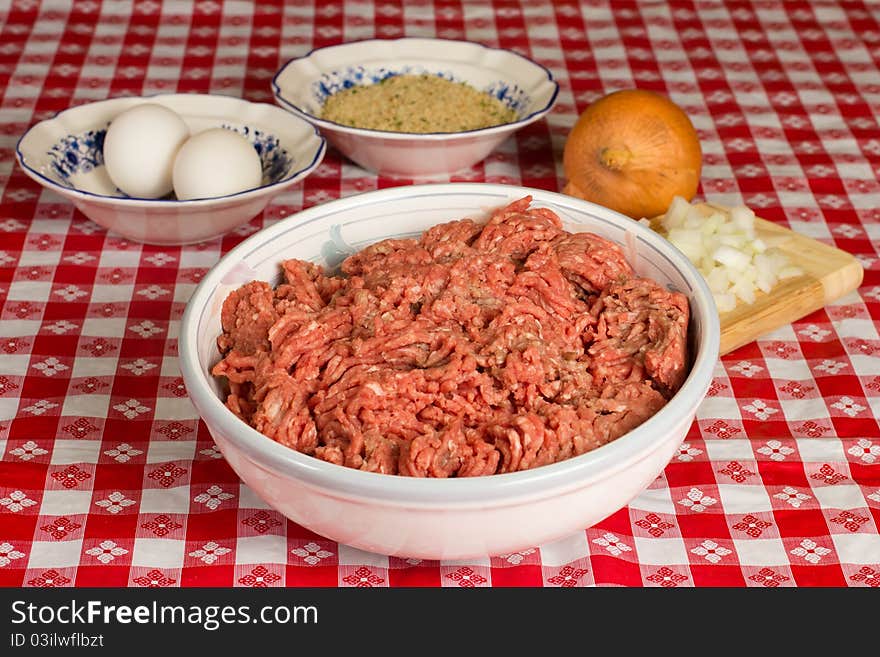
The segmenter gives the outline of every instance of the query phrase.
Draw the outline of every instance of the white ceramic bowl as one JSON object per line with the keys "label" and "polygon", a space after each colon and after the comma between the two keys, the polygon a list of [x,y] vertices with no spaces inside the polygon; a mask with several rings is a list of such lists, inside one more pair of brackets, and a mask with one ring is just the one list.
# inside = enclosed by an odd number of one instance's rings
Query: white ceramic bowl
{"label": "white ceramic bowl", "polygon": [[[224,257],[203,279],[188,302],[180,330],[179,357],[186,388],[220,450],[241,479],[271,506],[299,524],[328,538],[366,550],[403,557],[454,559],[503,554],[541,544],[586,528],[624,506],[658,476],[681,442],[710,383],[719,351],[719,320],[710,291],[701,276],[681,252],[651,230],[608,209],[563,195],[521,187],[475,183],[404,186],[371,192],[317,206],[283,220],[250,237]],[[570,230],[590,230],[624,245],[637,272],[681,290],[689,299],[692,313],[691,330],[692,367],[684,385],[665,407],[635,430],[595,450],[569,460],[525,471],[461,479],[424,479],[365,472],[332,464],[300,453],[271,440],[238,419],[222,404],[220,383],[209,372],[219,358],[215,340],[220,333],[220,308],[227,294],[245,282],[258,278],[277,285],[280,261],[290,258],[308,259],[333,268],[349,251],[388,237],[415,236],[434,224],[463,217],[484,218],[489,211],[528,194],[533,195],[533,205],[548,207],[557,212]]]}
{"label": "white ceramic bowl", "polygon": [[[280,105],[315,125],[342,154],[368,170],[388,175],[419,177],[449,174],[478,163],[515,131],[541,118],[553,107],[559,87],[546,67],[509,50],[489,48],[472,42],[427,38],[402,38],[391,40],[375,39],[325,47],[288,62],[278,71],[272,83],[275,98]],[[371,84],[392,75],[430,73],[466,83],[491,94],[516,111],[517,121],[483,129],[452,133],[414,134],[354,128],[319,118],[324,103],[329,95],[354,85]]]}
{"label": "white ceramic bowl", "polygon": [[[144,97],[123,97],[76,106],[31,127],[19,140],[16,152],[19,163],[27,174],[45,187],[72,201],[80,211],[98,224],[129,239],[147,243],[172,245],[198,242],[219,236],[248,221],[260,212],[274,196],[301,180],[320,164],[326,149],[325,141],[310,124],[271,104],[249,102],[228,96],[192,94],[169,94]],[[181,115],[194,134],[210,128],[224,127],[237,131],[248,139],[260,153],[264,178],[260,187],[232,195],[200,200],[139,199],[128,197],[111,183],[103,162],[103,140],[108,126],[115,116],[133,106],[147,101],[164,105]]]}

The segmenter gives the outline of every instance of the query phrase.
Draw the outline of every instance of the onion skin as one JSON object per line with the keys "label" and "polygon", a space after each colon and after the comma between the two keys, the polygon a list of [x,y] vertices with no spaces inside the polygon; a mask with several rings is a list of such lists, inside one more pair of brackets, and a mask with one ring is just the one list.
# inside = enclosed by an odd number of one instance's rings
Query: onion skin
{"label": "onion skin", "polygon": [[563,166],[568,181],[562,192],[610,208],[635,219],[655,217],[665,212],[676,195],[691,201],[696,194],[701,176],[702,154],[698,136],[689,118],[681,108],[663,95],[640,89],[628,89],[611,93],[596,100],[581,114],[568,136],[563,153]]}

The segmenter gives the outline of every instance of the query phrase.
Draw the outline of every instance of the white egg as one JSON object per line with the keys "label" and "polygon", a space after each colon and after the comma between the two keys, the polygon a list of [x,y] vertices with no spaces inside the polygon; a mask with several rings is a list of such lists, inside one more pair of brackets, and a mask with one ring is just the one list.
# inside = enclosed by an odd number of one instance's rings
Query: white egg
{"label": "white egg", "polygon": [[238,133],[228,129],[214,128],[194,135],[179,150],[173,166],[173,188],[178,199],[184,200],[219,197],[236,193],[261,186],[262,170],[260,157],[250,142]]}
{"label": "white egg", "polygon": [[189,128],[182,118],[173,110],[155,103],[141,103],[119,114],[111,123],[105,136],[103,152],[106,171],[113,183],[127,195],[139,198],[159,198],[172,192],[172,177],[173,165],[177,152],[190,136]]}

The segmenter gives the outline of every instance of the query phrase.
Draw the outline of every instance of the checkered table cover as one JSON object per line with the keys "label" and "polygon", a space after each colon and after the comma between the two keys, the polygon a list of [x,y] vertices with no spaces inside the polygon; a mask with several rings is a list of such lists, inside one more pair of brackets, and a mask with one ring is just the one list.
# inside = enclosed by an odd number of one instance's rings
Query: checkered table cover
{"label": "checkered table cover", "polygon": [[[8,586],[610,586],[880,586],[880,281],[877,249],[880,238],[880,4],[864,1],[500,2],[410,1],[172,2],[0,0],[0,560],[0,584]],[[678,452],[658,478],[626,507],[596,525],[557,541],[508,555],[453,563],[406,560],[370,554],[325,539],[283,518],[241,483],[217,450],[186,394],[176,356],[178,328],[187,299],[208,269],[243,238],[308,206],[378,188],[410,182],[374,177],[331,151],[313,175],[272,202],[263,214],[224,238],[181,248],[145,246],[108,233],[27,177],[14,161],[16,140],[30,125],[72,105],[123,95],[178,91],[221,93],[271,104],[270,79],[282,63],[313,48],[347,40],[407,35],[468,39],[521,52],[549,67],[562,89],[551,115],[517,133],[480,164],[452,179],[562,189],[561,153],[568,130],[588,102],[613,89],[636,86],[665,92],[685,108],[699,131],[704,151],[701,197],[725,204],[744,203],[771,220],[855,254],[867,270],[860,290],[721,359],[708,394]]]}

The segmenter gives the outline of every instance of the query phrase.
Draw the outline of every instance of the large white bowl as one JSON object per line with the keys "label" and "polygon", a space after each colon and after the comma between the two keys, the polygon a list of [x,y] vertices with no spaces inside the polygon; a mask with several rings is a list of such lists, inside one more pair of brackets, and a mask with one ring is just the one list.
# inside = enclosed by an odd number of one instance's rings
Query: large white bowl
{"label": "large white bowl", "polygon": [[[302,179],[320,164],[326,149],[326,142],[310,124],[271,104],[249,102],[228,96],[199,94],[165,94],[145,97],[122,97],[76,106],[31,127],[19,140],[16,153],[23,170],[40,184],[68,199],[85,215],[103,227],[135,241],[156,244],[174,245],[198,242],[217,237],[248,221],[261,212],[272,198]],[[103,140],[110,122],[123,111],[143,102],[162,104],[180,114],[193,134],[212,128],[223,127],[236,131],[250,141],[260,155],[264,179],[259,187],[228,196],[182,201],[174,199],[141,199],[129,197],[115,187],[106,172],[103,157]]]}
{"label": "large white bowl", "polygon": [[[375,39],[319,48],[300,58],[290,60],[274,76],[272,87],[277,102],[298,116],[316,125],[332,144],[347,157],[368,170],[382,174],[415,177],[449,174],[471,166],[482,160],[515,131],[543,117],[553,107],[559,87],[546,67],[509,50],[491,48],[472,42],[427,38],[402,38],[391,40]],[[516,111],[517,119],[509,124],[462,132],[417,134],[355,128],[319,118],[327,96],[355,85],[372,84],[393,75],[429,73],[465,83],[491,94]]]}
{"label": "large white bowl", "polygon": [[[179,345],[180,364],[187,390],[219,448],[239,477],[270,505],[304,527],[336,541],[366,550],[403,557],[454,559],[503,554],[534,546],[589,527],[625,505],[659,475],[684,437],[709,386],[719,351],[719,320],[710,291],[698,272],[680,251],[651,230],[611,210],[564,195],[520,187],[474,183],[400,186],[334,201],[305,210],[251,236],[222,259],[204,278],[189,301],[182,322]],[[215,339],[220,333],[220,308],[228,293],[253,278],[278,283],[280,261],[290,258],[308,259],[332,268],[349,252],[385,238],[417,235],[434,224],[463,217],[484,218],[489,211],[528,194],[533,196],[533,205],[553,208],[571,230],[590,230],[624,245],[637,272],[669,285],[687,295],[692,313],[690,337],[693,363],[685,384],[666,406],[639,427],[612,442],[580,456],[531,470],[482,477],[438,480],[371,473],[331,464],[295,451],[269,439],[233,415],[223,404],[220,383],[209,372],[219,358]]]}

